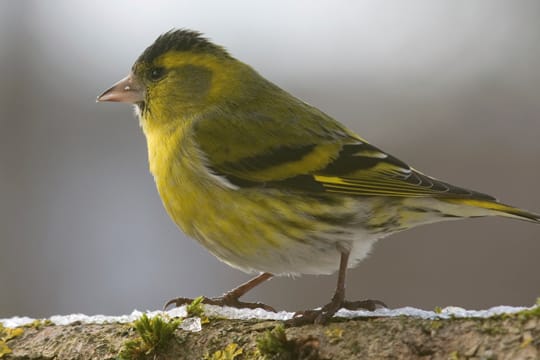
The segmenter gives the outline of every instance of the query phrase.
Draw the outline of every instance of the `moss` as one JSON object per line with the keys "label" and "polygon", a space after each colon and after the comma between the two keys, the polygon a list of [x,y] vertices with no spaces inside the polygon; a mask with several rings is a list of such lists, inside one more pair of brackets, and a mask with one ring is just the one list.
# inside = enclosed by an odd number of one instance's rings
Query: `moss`
{"label": "moss", "polygon": [[201,320],[201,324],[204,324],[209,323],[209,318],[205,315],[203,305],[204,296],[200,296],[196,298],[191,302],[191,303],[186,306],[187,317],[199,317]]}
{"label": "moss", "polygon": [[283,360],[294,359],[294,344],[290,341],[287,338],[284,327],[282,325],[278,325],[272,331],[266,331],[262,337],[257,340],[257,348],[264,359],[278,359]]}
{"label": "moss", "polygon": [[0,359],[2,358],[6,355],[12,353],[12,351],[9,347],[4,340],[0,340]]}
{"label": "moss", "polygon": [[443,326],[443,322],[439,320],[435,320],[431,321],[431,330],[436,330],[440,329]]}
{"label": "moss", "polygon": [[533,338],[530,333],[526,333],[523,335],[523,339],[519,347],[522,349],[527,347],[532,344],[534,339]]}
{"label": "moss", "polygon": [[437,305],[434,309],[434,312],[437,314],[441,314],[442,312],[442,308],[438,306]]}
{"label": "moss", "polygon": [[337,327],[333,327],[326,330],[325,329],[325,334],[329,340],[330,345],[331,344],[336,344],[342,341],[344,330],[341,328]]}
{"label": "moss", "polygon": [[540,305],[536,305],[531,308],[523,310],[518,312],[512,313],[505,313],[497,315],[491,317],[491,319],[503,320],[508,319],[516,319],[516,318],[522,322],[524,322],[534,318],[540,318]]}
{"label": "moss", "polygon": [[320,358],[319,353],[320,341],[316,338],[312,336],[308,336],[303,338],[293,339],[288,339],[286,335],[284,327],[282,325],[278,325],[272,331],[266,331],[264,335],[257,340],[257,349],[261,359],[268,360],[285,360],[308,359],[315,360]]}
{"label": "moss", "polygon": [[235,343],[230,343],[222,350],[218,350],[211,355],[205,355],[203,359],[206,360],[233,360],[237,357],[243,354],[243,350]]}
{"label": "moss", "polygon": [[8,341],[23,334],[25,329],[21,328],[5,328],[0,322],[0,359],[7,355],[13,352],[12,351],[7,344]]}
{"label": "moss", "polygon": [[187,305],[186,309],[187,315],[187,317],[200,317],[204,314],[204,310],[202,306],[202,302],[204,299],[204,297],[200,296],[196,298],[191,302],[191,303]]}
{"label": "moss", "polygon": [[[449,324],[449,321],[454,321],[459,319],[446,319],[436,318],[432,320],[428,319],[421,321],[418,325],[419,329],[426,335],[432,337],[436,335],[440,330]],[[410,322],[402,327],[405,328],[410,326]]]}
{"label": "moss", "polygon": [[151,319],[144,313],[140,318],[133,323],[138,336],[137,338],[125,342],[119,355],[119,359],[131,360],[144,359],[150,356],[156,357],[165,352],[174,336],[174,332],[182,320],[167,320],[157,316]]}
{"label": "moss", "polygon": [[43,327],[49,326],[53,326],[55,324],[49,319],[37,319],[32,322],[28,324],[24,325],[24,327],[31,328],[38,330],[42,328]]}
{"label": "moss", "polygon": [[540,305],[537,305],[529,309],[526,309],[516,313],[515,316],[522,320],[528,320],[532,318],[540,318]]}

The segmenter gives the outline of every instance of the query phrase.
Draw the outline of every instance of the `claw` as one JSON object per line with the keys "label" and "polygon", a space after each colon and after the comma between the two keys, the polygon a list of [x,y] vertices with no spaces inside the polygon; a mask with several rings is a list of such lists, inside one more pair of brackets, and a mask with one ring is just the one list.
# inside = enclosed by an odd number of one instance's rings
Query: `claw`
{"label": "claw", "polygon": [[179,307],[183,305],[186,305],[192,302],[194,300],[193,299],[181,297],[177,298],[175,298],[168,301],[167,301],[163,307],[163,311],[167,311],[167,309],[169,306],[174,304],[174,307]]}
{"label": "claw", "polygon": [[[239,301],[237,298],[230,296],[224,295],[224,296],[215,298],[211,298],[203,297],[202,303],[211,305],[222,306],[227,306],[237,308],[244,308],[255,309],[260,308],[272,312],[277,312],[274,308],[268,305],[259,302],[253,303]],[[179,297],[174,299],[169,300],[164,306],[163,310],[166,311],[169,306],[174,304],[176,308],[177,307],[189,304],[194,300],[190,298]]]}
{"label": "claw", "polygon": [[[270,306],[260,303],[251,303],[239,301],[239,298],[253,288],[261,283],[270,279],[274,276],[269,273],[262,273],[257,276],[235,288],[224,294],[222,297],[212,298],[203,297],[202,303],[207,304],[221,306],[226,306],[238,308],[245,308],[254,309],[261,308],[267,311],[276,312],[276,310]],[[170,305],[174,305],[177,307],[189,304],[194,300],[189,298],[179,297],[168,301],[164,306],[164,312]]]}
{"label": "claw", "polygon": [[319,324],[323,325],[329,322],[331,319],[340,308],[344,308],[350,310],[357,310],[362,309],[370,311],[374,311],[378,307],[388,307],[381,301],[368,299],[370,300],[352,301],[344,301],[338,302],[332,301],[319,310],[311,310],[299,311],[294,314],[292,319],[285,322],[289,325],[298,326],[309,324]]}

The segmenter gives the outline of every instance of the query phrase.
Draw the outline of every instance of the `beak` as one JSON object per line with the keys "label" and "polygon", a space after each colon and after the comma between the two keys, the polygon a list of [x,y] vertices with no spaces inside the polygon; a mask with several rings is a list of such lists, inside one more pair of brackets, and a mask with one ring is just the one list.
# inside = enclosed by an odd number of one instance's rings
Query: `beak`
{"label": "beak", "polygon": [[137,103],[145,101],[145,91],[143,87],[136,79],[132,73],[131,73],[121,80],[116,83],[110,88],[103,93],[97,98],[96,102],[106,102],[104,101],[114,102]]}

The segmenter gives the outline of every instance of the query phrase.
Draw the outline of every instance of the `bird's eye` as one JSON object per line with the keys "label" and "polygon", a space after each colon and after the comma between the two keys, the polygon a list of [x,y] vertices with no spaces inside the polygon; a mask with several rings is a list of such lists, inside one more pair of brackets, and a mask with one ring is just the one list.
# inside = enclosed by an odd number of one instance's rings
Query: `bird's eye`
{"label": "bird's eye", "polygon": [[155,81],[160,80],[165,74],[165,68],[161,67],[151,68],[149,75],[150,80]]}

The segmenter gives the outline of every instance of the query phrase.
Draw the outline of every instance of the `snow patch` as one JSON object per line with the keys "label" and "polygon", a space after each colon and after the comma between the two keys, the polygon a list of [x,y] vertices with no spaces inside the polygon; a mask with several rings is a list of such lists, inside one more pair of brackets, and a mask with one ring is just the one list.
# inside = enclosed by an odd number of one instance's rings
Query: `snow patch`
{"label": "snow patch", "polygon": [[[336,316],[345,318],[368,317],[384,317],[407,316],[428,319],[445,319],[453,317],[460,318],[486,318],[503,314],[510,314],[529,309],[536,309],[539,305],[531,307],[497,306],[484,310],[468,310],[453,306],[446,307],[439,312],[430,311],[409,307],[390,309],[383,308],[371,311],[358,310],[354,311],[342,309],[337,312]],[[261,309],[241,309],[208,305],[203,305],[207,316],[211,318],[215,317],[246,320],[250,319],[267,320],[287,320],[292,318],[294,313],[285,311],[271,312]],[[48,320],[57,325],[68,325],[77,322],[88,324],[123,323],[131,322],[141,317],[143,312],[135,310],[130,314],[117,316],[95,315],[91,316],[82,314],[60,315],[51,316]],[[149,318],[157,315],[174,318],[187,316],[186,305],[167,311],[146,311],[145,313]],[[11,317],[13,318],[0,319],[0,323],[5,327],[12,328],[28,325],[37,319],[27,317]],[[180,326],[183,330],[195,332],[201,331],[202,327],[200,318],[185,318]]]}

